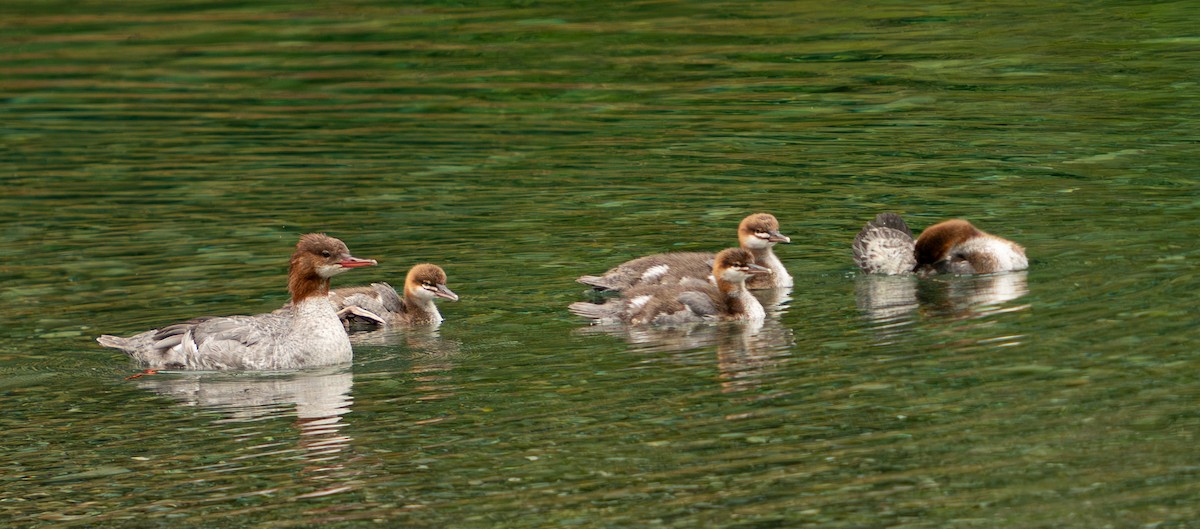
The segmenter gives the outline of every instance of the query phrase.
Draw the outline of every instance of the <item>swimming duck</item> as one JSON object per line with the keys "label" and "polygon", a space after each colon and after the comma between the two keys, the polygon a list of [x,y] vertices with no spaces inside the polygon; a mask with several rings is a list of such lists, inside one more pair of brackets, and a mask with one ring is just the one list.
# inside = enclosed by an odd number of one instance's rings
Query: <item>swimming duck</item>
{"label": "swimming duck", "polygon": [[[625,262],[599,276],[582,276],[576,280],[597,290],[622,291],[639,285],[656,284],[674,284],[687,277],[708,278],[713,264],[714,254],[707,252],[671,252],[646,256]],[[793,280],[772,249],[779,242],[790,243],[790,238],[782,234],[776,217],[767,213],[755,213],[744,218],[739,225],[738,236],[740,247],[751,252],[757,264],[770,270],[770,274],[757,274],[747,282],[747,289],[763,289],[793,286]]]}
{"label": "swimming duck", "polygon": [[722,251],[715,256],[711,271],[716,283],[689,277],[673,284],[658,284],[644,285],[623,291],[620,298],[613,298],[602,304],[579,302],[571,304],[568,308],[572,313],[600,324],[625,323],[637,325],[650,324],[665,325],[704,321],[739,320],[763,321],[765,312],[761,304],[746,288],[747,280],[753,277],[769,274],[770,270],[755,263],[752,252],[741,248],[730,248]]}
{"label": "swimming duck", "polygon": [[387,283],[374,283],[366,287],[351,287],[335,289],[329,293],[329,299],[338,310],[339,315],[347,328],[372,328],[381,326],[439,324],[443,319],[434,301],[438,298],[456,301],[460,298],[446,286],[447,277],[443,269],[436,265],[425,263],[412,267],[405,278],[403,297]]}
{"label": "swimming duck", "polygon": [[925,275],[936,273],[965,274],[978,274],[1022,270],[1028,268],[1028,261],[1023,248],[1012,241],[981,231],[966,220],[958,219],[948,220],[926,228],[916,240],[901,217],[893,213],[881,213],[872,221],[868,222],[855,238],[852,247],[856,264],[866,273],[892,275],[914,273]]}
{"label": "swimming duck", "polygon": [[375,265],[377,261],[353,257],[341,240],[322,234],[306,234],[301,237],[290,260],[288,286],[291,297],[290,306],[271,313],[248,316],[202,317],[148,331],[126,338],[104,334],[96,339],[103,346],[121,350],[143,365],[152,369],[251,370],[277,370],[346,363],[353,357],[350,342],[334,307],[327,297],[331,278],[350,269]]}

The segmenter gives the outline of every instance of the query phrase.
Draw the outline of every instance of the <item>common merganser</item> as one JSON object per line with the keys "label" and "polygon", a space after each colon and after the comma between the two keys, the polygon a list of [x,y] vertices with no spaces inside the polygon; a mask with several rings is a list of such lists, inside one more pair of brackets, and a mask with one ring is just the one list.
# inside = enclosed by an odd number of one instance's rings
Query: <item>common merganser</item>
{"label": "common merganser", "polygon": [[460,297],[446,286],[447,277],[443,269],[436,265],[425,263],[412,267],[405,278],[403,298],[388,283],[374,283],[365,287],[350,287],[335,289],[328,294],[347,328],[369,328],[394,325],[414,325],[437,324],[444,320],[433,300],[439,298],[457,301]]}
{"label": "common merganser", "polygon": [[855,261],[859,268],[868,273],[891,275],[914,273],[925,275],[934,273],[977,274],[1024,270],[1029,266],[1023,247],[1009,240],[983,232],[964,219],[947,220],[929,227],[914,241],[911,231],[899,215],[892,213],[882,213],[866,224],[856,237],[852,245]]}
{"label": "common merganser", "polygon": [[346,363],[352,359],[351,344],[334,307],[327,297],[331,277],[354,268],[375,265],[377,261],[353,257],[341,240],[322,234],[306,234],[301,237],[290,260],[288,282],[292,305],[272,313],[249,316],[203,317],[144,332],[128,338],[106,335],[96,338],[101,345],[123,351],[145,366],[154,369],[188,369],[221,370],[225,369],[276,370]]}
{"label": "common merganser", "polygon": [[761,304],[746,288],[747,280],[755,276],[769,274],[769,269],[755,264],[753,254],[744,248],[730,248],[716,254],[711,271],[715,283],[690,277],[673,284],[644,285],[623,291],[621,298],[613,298],[602,304],[583,302],[572,303],[568,308],[570,312],[599,324],[628,323],[636,325],[650,324],[665,325],[704,321],[739,320],[763,321],[765,312]]}
{"label": "common merganser", "polygon": [[[582,276],[576,280],[597,290],[622,291],[636,286],[654,284],[674,284],[687,277],[707,279],[711,271],[715,254],[707,252],[672,252],[647,256],[628,261],[611,269],[601,276]],[[756,275],[747,282],[747,289],[766,289],[792,286],[794,281],[771,248],[780,242],[790,243],[790,238],[780,233],[777,218],[767,213],[755,213],[744,218],[739,225],[738,236],[740,247],[751,252],[757,264],[770,270],[770,274]]]}

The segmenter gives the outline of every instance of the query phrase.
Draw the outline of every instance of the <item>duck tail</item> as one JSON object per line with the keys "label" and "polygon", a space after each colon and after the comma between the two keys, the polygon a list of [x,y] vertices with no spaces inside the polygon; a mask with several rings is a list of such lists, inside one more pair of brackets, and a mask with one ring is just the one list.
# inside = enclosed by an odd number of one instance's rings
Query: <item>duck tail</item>
{"label": "duck tail", "polygon": [[855,238],[852,247],[856,265],[865,272],[892,275],[912,272],[916,265],[915,244],[911,231],[899,215],[892,213],[881,213],[873,220],[868,222]]}
{"label": "duck tail", "polygon": [[112,335],[102,335],[96,338],[98,343],[104,347],[127,351],[128,339]]}
{"label": "duck tail", "polygon": [[577,282],[588,286],[597,291],[619,290],[616,285],[612,284],[607,278],[600,276],[585,275],[580,277],[576,280]]}
{"label": "duck tail", "polygon": [[568,310],[573,314],[599,323],[605,320],[610,319],[614,316],[614,308],[607,303],[601,304],[586,302],[576,302],[568,305]]}

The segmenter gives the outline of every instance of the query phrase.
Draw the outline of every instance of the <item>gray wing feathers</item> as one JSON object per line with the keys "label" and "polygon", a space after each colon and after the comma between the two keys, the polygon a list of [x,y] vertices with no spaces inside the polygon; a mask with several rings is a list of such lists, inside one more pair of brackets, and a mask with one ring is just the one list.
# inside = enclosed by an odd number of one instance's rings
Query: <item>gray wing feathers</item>
{"label": "gray wing feathers", "polygon": [[[693,290],[684,290],[673,297],[674,304],[665,300],[653,307],[648,307],[653,313],[653,317],[643,316],[641,321],[648,321],[658,325],[668,325],[720,319],[721,315],[720,309],[709,292]],[[711,287],[713,291],[716,287]]]}
{"label": "gray wing feathers", "polygon": [[589,286],[596,290],[621,290],[620,286],[616,282],[608,281],[604,276],[598,276],[586,275],[578,278],[576,281]]}
{"label": "gray wing feathers", "polygon": [[575,315],[592,320],[597,323],[614,323],[620,321],[620,315],[621,311],[624,306],[624,302],[620,300],[612,300],[603,304],[599,304],[588,302],[576,302],[569,305],[568,310]]}
{"label": "gray wing feathers", "polygon": [[353,287],[333,290],[329,296],[344,324],[350,327],[359,327],[364,326],[371,327],[386,324],[385,319],[390,315],[401,314],[405,312],[405,302],[398,292],[387,282],[373,283],[368,287]]}
{"label": "gray wing feathers", "polygon": [[903,233],[912,239],[912,232],[900,215],[893,213],[879,213],[874,220],[869,222],[868,225],[873,225],[877,227],[884,227],[894,229]]}
{"label": "gray wing feathers", "polygon": [[710,296],[700,291],[689,290],[679,294],[676,298],[680,303],[697,315],[704,317],[714,317],[719,315],[719,310],[716,304]]}
{"label": "gray wing feathers", "polygon": [[370,311],[354,305],[349,305],[337,312],[338,317],[342,321],[344,326],[354,327],[361,322],[372,327],[386,325],[387,321],[381,316]]}
{"label": "gray wing feathers", "polygon": [[916,265],[915,244],[910,231],[898,215],[887,213],[878,215],[874,221],[868,222],[856,237],[852,245],[855,263],[864,272],[891,275],[902,274],[912,272]]}
{"label": "gray wing feathers", "polygon": [[199,349],[227,342],[231,345],[246,347],[255,345],[265,340],[271,339],[276,333],[272,331],[283,326],[272,324],[281,317],[275,314],[267,314],[258,316],[238,316],[211,318],[194,325],[192,332],[192,338],[196,343]]}
{"label": "gray wing feathers", "polygon": [[122,350],[139,362],[152,368],[208,368],[217,369],[244,366],[246,359],[246,349],[262,342],[271,340],[286,327],[277,323],[283,316],[277,313],[254,316],[239,316],[197,319],[149,331],[127,338],[104,335],[97,339],[101,345]]}

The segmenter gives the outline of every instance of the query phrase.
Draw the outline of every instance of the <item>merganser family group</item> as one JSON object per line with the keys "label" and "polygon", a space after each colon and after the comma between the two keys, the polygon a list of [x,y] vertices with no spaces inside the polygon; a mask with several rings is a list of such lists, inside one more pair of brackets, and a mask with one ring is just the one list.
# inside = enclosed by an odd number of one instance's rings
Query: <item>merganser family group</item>
{"label": "merganser family group", "polygon": [[[439,324],[443,319],[434,301],[460,299],[447,285],[447,275],[441,267],[427,263],[412,266],[406,277],[402,294],[386,283],[330,290],[331,277],[352,269],[377,265],[376,260],[355,258],[341,240],[322,234],[302,235],[291,257],[288,275],[289,303],[273,312],[251,316],[202,317],[150,330],[125,338],[105,334],[96,339],[103,346],[121,350],[148,369],[235,370],[279,370],[349,363],[353,357],[348,332],[369,329]],[[747,216],[738,227],[738,246],[715,253],[679,252],[655,254],[627,261],[598,276],[584,275],[576,280],[598,291],[615,292],[601,303],[579,302],[569,304],[568,311],[598,324],[643,325],[674,325],[693,322],[728,321],[760,322],[767,316],[763,306],[749,290],[792,287],[793,279],[772,249],[778,242],[791,243],[772,214],[758,213]],[[1023,248],[1012,241],[983,232],[964,219],[949,220],[928,227],[916,239],[902,218],[894,213],[881,213],[863,227],[852,243],[854,263],[866,274],[983,274],[1022,270],[1029,265]]]}

